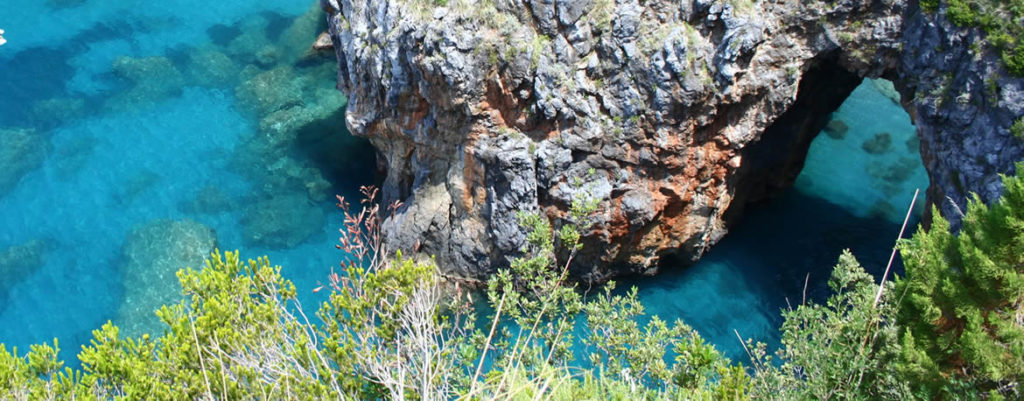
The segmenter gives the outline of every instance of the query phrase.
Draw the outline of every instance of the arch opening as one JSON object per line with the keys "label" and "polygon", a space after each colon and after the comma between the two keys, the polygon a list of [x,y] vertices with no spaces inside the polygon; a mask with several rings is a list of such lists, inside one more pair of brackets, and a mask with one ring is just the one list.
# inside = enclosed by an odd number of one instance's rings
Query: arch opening
{"label": "arch opening", "polygon": [[921,159],[916,132],[890,81],[863,79],[842,69],[835,60],[825,59],[807,72],[794,106],[766,131],[761,142],[750,145],[736,187],[737,195],[727,216],[731,231],[696,264],[688,267],[686,261],[664,258],[659,276],[629,279],[620,288],[639,287],[639,296],[649,312],[667,320],[683,319],[736,361],[747,358],[733,331],[775,347],[779,345],[780,310],[807,300],[823,301],[828,294],[827,280],[842,251],[849,248],[869,272],[881,277],[916,187],[921,190],[910,227],[920,220],[928,178]]}

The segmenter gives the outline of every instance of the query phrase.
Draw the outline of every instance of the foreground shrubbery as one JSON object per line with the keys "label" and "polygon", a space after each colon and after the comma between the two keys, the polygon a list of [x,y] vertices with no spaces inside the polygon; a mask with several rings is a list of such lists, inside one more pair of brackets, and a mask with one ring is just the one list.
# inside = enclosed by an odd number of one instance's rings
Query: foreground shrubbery
{"label": "foreground shrubbery", "polygon": [[[522,215],[521,222],[531,230],[526,255],[489,281],[486,296],[495,313],[478,326],[470,293],[443,287],[435,265],[401,256],[383,259],[375,206],[347,216],[340,247],[349,251],[343,274],[330,274],[331,297],[310,320],[297,300],[295,289],[266,258],[243,262],[236,253],[214,254],[202,270],[183,269],[178,275],[185,299],[156,312],[166,327],[158,337],[123,338],[111,323],[95,331],[93,342],[79,353],[82,371],[67,370],[57,358],[57,345],[37,345],[23,355],[0,346],[0,399],[343,399],[448,400],[452,399],[567,400],[912,399],[1020,398],[1024,362],[1024,165],[1018,165],[1018,177],[1006,179],[1003,199],[991,206],[970,202],[960,236],[950,235],[948,222],[937,216],[932,227],[899,244],[909,273],[904,279],[877,284],[848,251],[841,256],[829,282],[834,294],[823,304],[805,304],[783,312],[782,348],[772,357],[763,344],[747,343],[751,369],[730,362],[686,324],[652,318],[645,326],[636,323],[644,311],[633,290],[622,297],[607,289],[586,299],[565,278],[593,203],[581,202],[573,206],[570,221],[556,229],[537,215]],[[557,265],[556,248],[566,250],[569,262]]]}

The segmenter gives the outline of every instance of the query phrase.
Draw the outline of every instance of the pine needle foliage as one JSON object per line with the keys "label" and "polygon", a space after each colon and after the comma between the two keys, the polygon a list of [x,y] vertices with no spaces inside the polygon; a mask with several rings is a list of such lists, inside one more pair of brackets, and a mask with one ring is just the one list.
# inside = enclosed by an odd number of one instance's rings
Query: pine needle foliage
{"label": "pine needle foliage", "polygon": [[906,265],[906,277],[897,281],[897,292],[904,294],[899,317],[902,328],[903,358],[901,368],[911,381],[920,385],[918,391],[925,397],[969,397],[981,391],[995,396],[1022,397],[1021,383],[1024,379],[1024,163],[1017,163],[1015,177],[1003,177],[1003,198],[989,206],[976,197],[969,202],[959,235],[951,233],[949,223],[937,213],[930,230],[919,229],[914,237],[899,246]]}

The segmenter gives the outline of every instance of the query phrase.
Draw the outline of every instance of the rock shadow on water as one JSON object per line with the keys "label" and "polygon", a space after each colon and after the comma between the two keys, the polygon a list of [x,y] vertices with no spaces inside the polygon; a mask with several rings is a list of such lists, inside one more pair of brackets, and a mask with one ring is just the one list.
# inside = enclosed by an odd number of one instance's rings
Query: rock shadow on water
{"label": "rock shadow on water", "polygon": [[213,45],[220,47],[226,47],[243,32],[239,27],[220,24],[215,24],[206,29],[206,33]]}
{"label": "rock shadow on water", "polygon": [[40,100],[64,96],[66,92],[66,83],[70,81],[76,72],[69,62],[72,55],[67,54],[64,49],[56,48],[37,47],[20,51],[6,59],[0,56],[0,92],[4,97],[3,103],[10,106],[0,108],[0,121],[4,121],[8,124],[27,124],[29,119],[30,108],[21,105],[31,105]]}
{"label": "rock shadow on water", "polygon": [[203,266],[205,260],[217,246],[216,233],[209,227],[191,220],[170,220],[158,219],[134,228],[128,235],[122,248],[121,271],[124,287],[124,299],[119,307],[115,321],[125,336],[138,336],[144,333],[159,333],[160,323],[154,312],[164,305],[175,304],[180,301],[180,287],[176,272],[187,267],[198,269]]}
{"label": "rock shadow on water", "polygon": [[[4,97],[4,104],[20,106],[18,107],[0,107],[0,120],[10,125],[29,125],[39,121],[34,107],[28,106],[47,99],[74,97],[76,95],[68,93],[67,83],[72,81],[77,72],[73,65],[72,60],[89,50],[91,44],[108,40],[130,37],[138,28],[124,21],[104,21],[80,32],[71,38],[52,45],[28,48],[9,55],[0,52],[0,92]],[[85,104],[87,113],[95,108],[94,104],[102,104],[98,99],[88,99]],[[55,122],[46,122],[44,128],[49,129]],[[64,113],[57,113],[58,117]]]}
{"label": "rock shadow on water", "polygon": [[10,290],[38,271],[45,265],[48,254],[55,246],[54,241],[47,239],[34,239],[27,242],[0,249],[0,313],[8,306],[8,298]]}

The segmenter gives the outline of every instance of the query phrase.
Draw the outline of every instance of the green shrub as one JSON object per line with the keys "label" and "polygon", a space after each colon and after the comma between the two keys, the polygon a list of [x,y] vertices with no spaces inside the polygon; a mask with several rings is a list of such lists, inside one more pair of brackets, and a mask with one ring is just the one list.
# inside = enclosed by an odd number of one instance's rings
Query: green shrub
{"label": "green shrub", "polygon": [[[782,364],[776,364],[767,356],[762,345],[750,347],[754,352],[758,374],[755,380],[755,399],[781,399],[785,400],[830,399],[850,400],[873,399],[910,399],[909,388],[891,365],[900,354],[897,327],[891,323],[896,311],[891,282],[884,283],[886,291],[879,293],[879,287],[848,250],[840,256],[839,262],[834,268],[829,284],[833,294],[824,305],[807,304],[783,312],[782,346],[776,354]],[[877,305],[874,299],[881,294]]]}
{"label": "green shrub", "polygon": [[920,392],[943,398],[963,398],[979,391],[1003,392],[1012,397],[1021,396],[1018,384],[1024,381],[1024,325],[1021,320],[1021,309],[1024,304],[1024,163],[1017,163],[1017,177],[1003,177],[1004,194],[999,201],[988,207],[975,196],[969,203],[959,236],[952,233],[948,222],[935,211],[932,227],[927,231],[920,229],[911,240],[901,243],[900,250],[906,264],[906,277],[897,281],[898,293],[906,293],[898,320],[902,328],[903,356],[900,368],[913,384],[920,386]]}
{"label": "green shrub", "polygon": [[1024,140],[1024,115],[1015,121],[1010,128],[1010,133],[1017,138]]}

